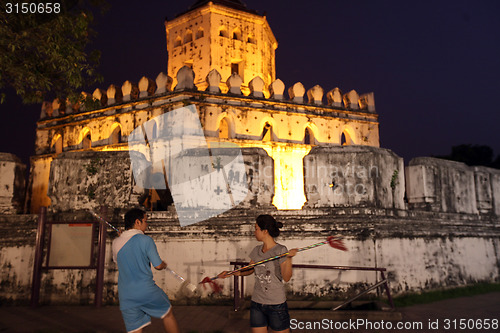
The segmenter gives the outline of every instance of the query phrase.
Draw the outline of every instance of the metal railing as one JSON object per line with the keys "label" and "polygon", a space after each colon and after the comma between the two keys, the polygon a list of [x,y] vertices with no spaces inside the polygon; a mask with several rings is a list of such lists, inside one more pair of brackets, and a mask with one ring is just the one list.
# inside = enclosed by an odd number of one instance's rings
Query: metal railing
{"label": "metal railing", "polygon": [[[316,265],[300,264],[293,264],[292,268],[309,269],[317,269],[336,270],[347,271],[351,270],[364,271],[374,271],[380,273],[380,280],[367,289],[332,309],[332,311],[335,311],[350,303],[365,294],[379,287],[383,286],[391,309],[395,309],[394,305],[388,284],[388,281],[385,275],[386,268],[376,267],[366,267],[344,266]],[[234,276],[234,303],[233,307],[235,312],[241,310],[242,302],[244,298],[244,276]],[[238,261],[231,261],[230,264],[234,266],[234,270],[242,267],[248,265],[248,262]]]}

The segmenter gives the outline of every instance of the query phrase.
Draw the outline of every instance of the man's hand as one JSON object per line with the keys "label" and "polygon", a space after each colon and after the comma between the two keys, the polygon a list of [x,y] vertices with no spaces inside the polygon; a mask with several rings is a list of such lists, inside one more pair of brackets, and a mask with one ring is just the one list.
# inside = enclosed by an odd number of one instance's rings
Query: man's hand
{"label": "man's hand", "polygon": [[167,265],[163,260],[162,263],[159,265],[154,267],[155,269],[160,270],[164,269],[168,266]]}

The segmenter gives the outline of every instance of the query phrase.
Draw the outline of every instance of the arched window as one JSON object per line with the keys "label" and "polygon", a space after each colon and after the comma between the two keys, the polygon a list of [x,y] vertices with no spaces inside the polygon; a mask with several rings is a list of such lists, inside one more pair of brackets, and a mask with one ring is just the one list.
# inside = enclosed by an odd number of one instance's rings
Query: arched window
{"label": "arched window", "polygon": [[221,26],[219,29],[219,36],[228,38],[229,37],[228,32],[226,28],[227,27]]}
{"label": "arched window", "polygon": [[229,125],[226,119],[227,118],[225,118],[221,120],[219,128],[219,138],[223,138],[225,139],[229,138]]}
{"label": "arched window", "polygon": [[176,38],[174,43],[174,47],[178,47],[182,45],[182,40],[180,36],[176,36],[178,37]]}
{"label": "arched window", "polygon": [[261,137],[262,141],[272,141],[272,126],[268,123],[267,122],[264,126],[264,128]]}
{"label": "arched window", "polygon": [[57,154],[62,153],[63,147],[63,145],[62,136],[59,134],[55,136],[53,140],[52,151],[53,151]]}
{"label": "arched window", "polygon": [[92,146],[91,134],[89,130],[87,128],[87,130],[83,132],[82,147],[84,149],[90,149]]}
{"label": "arched window", "polygon": [[247,42],[249,43],[256,44],[256,40],[254,36],[255,35],[250,34],[248,37]]}
{"label": "arched window", "polygon": [[191,30],[188,30],[185,35],[184,38],[184,43],[188,43],[192,41],[193,39],[193,34]]}
{"label": "arched window", "polygon": [[196,39],[200,39],[200,38],[204,37],[204,32],[203,28],[200,27],[197,32],[196,35]]}
{"label": "arched window", "polygon": [[232,35],[232,39],[238,40],[242,40],[242,36],[241,31],[237,28],[233,30]]}
{"label": "arched window", "polygon": [[117,144],[121,142],[122,141],[122,137],[121,130],[120,126],[116,126],[111,134],[110,139],[110,144]]}
{"label": "arched window", "polygon": [[306,127],[304,135],[304,144],[316,144],[316,142],[313,131],[308,127]]}
{"label": "arched window", "polygon": [[231,74],[235,73],[239,75],[240,69],[240,63],[238,63],[234,62],[236,63],[231,63]]}
{"label": "arched window", "polygon": [[348,132],[347,131],[343,131],[341,137],[341,145],[352,145],[353,143],[353,142]]}

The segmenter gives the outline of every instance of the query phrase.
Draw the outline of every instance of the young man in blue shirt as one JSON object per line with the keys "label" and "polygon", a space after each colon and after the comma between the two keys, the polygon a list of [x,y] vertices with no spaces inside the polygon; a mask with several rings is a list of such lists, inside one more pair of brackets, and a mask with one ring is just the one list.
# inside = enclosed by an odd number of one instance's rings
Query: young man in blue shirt
{"label": "young man in blue shirt", "polygon": [[152,238],[144,234],[148,226],[146,213],[140,209],[132,209],[125,214],[125,231],[112,243],[113,259],[117,262],[119,271],[118,286],[120,309],[128,332],[141,333],[143,328],[151,323],[151,317],[162,318],[165,329],[168,333],[175,333],[179,332],[178,324],[172,312],[170,301],[164,291],[154,283],[151,265],[158,270],[166,269],[167,265],[160,257],[155,244]]}

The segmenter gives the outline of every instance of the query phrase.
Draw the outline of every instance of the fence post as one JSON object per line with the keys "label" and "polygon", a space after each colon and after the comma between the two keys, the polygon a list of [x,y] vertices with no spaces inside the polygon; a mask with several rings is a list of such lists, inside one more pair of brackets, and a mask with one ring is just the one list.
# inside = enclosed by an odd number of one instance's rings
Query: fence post
{"label": "fence post", "polygon": [[36,237],[35,254],[33,269],[32,281],[31,298],[31,307],[37,307],[39,302],[40,289],[41,279],[42,261],[43,257],[43,248],[45,228],[47,208],[45,207],[40,207],[39,215],[38,220],[38,225]]}
{"label": "fence post", "polygon": [[[98,255],[96,277],[95,305],[98,308],[102,306],[103,291],[104,279],[105,259],[106,241],[106,225],[103,223],[99,223]],[[100,212],[101,216],[105,216],[106,209],[102,208]]]}
{"label": "fence post", "polygon": [[387,281],[385,277],[385,275],[383,271],[381,271],[381,276],[382,280],[385,280],[386,280],[386,282],[385,281],[384,286],[388,300],[389,303],[392,309],[396,309],[395,308],[393,301]]}
{"label": "fence post", "polygon": [[[235,275],[233,275],[234,283],[234,296],[233,301],[234,299],[233,306],[233,310],[238,312],[240,304],[239,282],[239,277]],[[235,265],[234,268],[235,269],[239,268],[239,265]]]}

